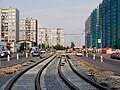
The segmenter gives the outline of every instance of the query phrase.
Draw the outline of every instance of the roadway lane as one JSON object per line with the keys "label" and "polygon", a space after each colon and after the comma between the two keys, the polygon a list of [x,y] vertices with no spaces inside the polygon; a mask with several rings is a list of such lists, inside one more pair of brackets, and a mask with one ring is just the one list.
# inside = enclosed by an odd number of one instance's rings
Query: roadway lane
{"label": "roadway lane", "polygon": [[[2,57],[2,61],[0,57],[0,68],[2,68],[12,66],[18,64],[18,63],[21,64],[27,61],[32,60],[36,57],[34,57],[30,56],[26,58],[25,55],[26,54],[20,54],[20,56],[18,60],[17,61],[17,56],[16,55],[13,57],[11,57],[10,61],[7,61],[7,58],[5,58],[3,59]],[[41,55],[42,59],[43,58],[47,56],[52,54],[53,53],[48,53],[45,55]],[[39,59],[41,58],[39,57],[38,57]]]}
{"label": "roadway lane", "polygon": [[7,58],[0,58],[0,68],[8,67],[11,66],[15,65],[19,63],[20,64],[25,62],[33,58],[31,57],[26,58],[25,55],[26,54],[21,54],[20,53],[19,58],[17,61],[17,56],[15,55],[10,58],[10,61],[7,61]]}
{"label": "roadway lane", "polygon": [[[17,54],[11,54],[13,55],[9,58],[12,60],[16,60],[17,56]],[[24,58],[25,56],[25,54],[24,53],[20,54],[22,53],[17,53],[19,54],[19,58]],[[7,61],[7,57],[3,58],[0,58],[0,61],[3,62]]]}
{"label": "roadway lane", "polygon": [[106,70],[108,70],[119,73],[120,75],[120,60],[115,59],[111,59],[109,56],[103,55],[104,58],[102,63],[100,60],[100,58],[98,55],[95,60],[93,60],[92,55],[88,55],[90,56],[88,58],[84,56],[82,57],[81,58],[88,62],[97,66]]}

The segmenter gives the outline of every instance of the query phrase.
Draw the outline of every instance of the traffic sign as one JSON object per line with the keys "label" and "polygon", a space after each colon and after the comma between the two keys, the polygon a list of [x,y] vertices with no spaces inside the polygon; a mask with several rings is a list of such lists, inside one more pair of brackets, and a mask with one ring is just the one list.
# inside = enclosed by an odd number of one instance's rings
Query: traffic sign
{"label": "traffic sign", "polygon": [[101,43],[101,39],[98,39],[98,43]]}

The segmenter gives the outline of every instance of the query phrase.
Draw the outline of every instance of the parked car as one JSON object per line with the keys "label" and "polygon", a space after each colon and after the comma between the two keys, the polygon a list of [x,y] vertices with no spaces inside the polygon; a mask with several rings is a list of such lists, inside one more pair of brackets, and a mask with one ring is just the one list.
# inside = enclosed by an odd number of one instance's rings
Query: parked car
{"label": "parked car", "polygon": [[120,59],[120,52],[118,55],[118,59]]}
{"label": "parked car", "polygon": [[0,53],[0,57],[7,57],[8,56],[8,52],[7,51],[3,51],[1,52]]}
{"label": "parked car", "polygon": [[118,59],[120,59],[120,53],[112,53],[111,56],[111,58]]}
{"label": "parked car", "polygon": [[111,58],[115,58],[116,53],[112,53],[111,56]]}
{"label": "parked car", "polygon": [[32,56],[40,56],[40,51],[36,50],[32,52]]}
{"label": "parked car", "polygon": [[77,52],[76,56],[78,56],[82,57],[82,53],[81,52]]}
{"label": "parked car", "polygon": [[47,52],[45,50],[41,50],[40,52],[41,54],[45,54]]}

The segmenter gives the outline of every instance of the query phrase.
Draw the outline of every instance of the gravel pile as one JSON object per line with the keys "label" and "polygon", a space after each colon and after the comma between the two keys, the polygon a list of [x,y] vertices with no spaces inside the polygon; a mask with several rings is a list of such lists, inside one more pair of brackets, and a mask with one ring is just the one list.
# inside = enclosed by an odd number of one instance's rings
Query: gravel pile
{"label": "gravel pile", "polygon": [[18,64],[13,66],[0,69],[0,75],[11,74],[19,70],[22,66],[21,64]]}
{"label": "gravel pile", "polygon": [[104,70],[98,67],[83,60],[77,57],[75,57],[77,60],[80,59],[80,63],[79,61],[81,67],[85,72],[88,76],[89,75],[94,76],[96,80],[101,82],[105,84],[105,83],[113,87],[117,90],[120,90],[120,74],[118,74],[114,72],[106,70]]}
{"label": "gravel pile", "polygon": [[[0,89],[12,77],[18,72],[25,68],[26,67],[35,62],[35,61],[39,60],[38,58],[34,58],[34,60],[32,59],[28,61],[27,62],[21,63],[21,64],[13,65],[14,66],[6,67],[6,68],[0,68]],[[34,60],[36,60],[34,61]]]}
{"label": "gravel pile", "polygon": [[0,76],[8,74],[16,73],[15,72],[20,70],[25,67],[22,66],[28,66],[33,63],[37,61],[38,60],[40,59],[38,58],[34,58],[35,60],[32,59],[28,61],[21,64],[17,64],[9,67],[3,68],[0,69]]}

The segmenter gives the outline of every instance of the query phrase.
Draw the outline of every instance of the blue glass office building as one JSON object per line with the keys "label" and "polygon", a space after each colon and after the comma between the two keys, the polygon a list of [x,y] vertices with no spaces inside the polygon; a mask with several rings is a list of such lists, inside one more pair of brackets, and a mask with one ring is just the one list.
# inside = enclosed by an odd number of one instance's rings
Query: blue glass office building
{"label": "blue glass office building", "polygon": [[92,44],[92,48],[100,48],[100,43],[98,43],[98,39],[100,39],[100,35],[99,24],[99,8],[97,6],[96,10],[95,8],[91,14],[91,34]]}
{"label": "blue glass office building", "polygon": [[[102,47],[103,48],[110,47],[115,48],[119,48],[120,50],[120,0],[103,0],[101,4],[98,5],[100,6],[93,10],[93,11],[90,16],[91,19],[90,20],[91,24],[90,22],[91,29],[90,27],[90,32],[91,32],[89,36],[91,36],[91,45],[94,49],[94,47],[98,48]],[[98,39],[102,39],[102,43],[101,45],[98,43]]]}
{"label": "blue glass office building", "polygon": [[119,20],[120,16],[120,12],[119,14],[120,10],[120,0],[103,0],[102,5],[102,19],[103,17],[102,22],[102,46],[105,47],[120,48],[120,35],[119,31],[120,33],[120,27],[119,29],[120,23],[119,25],[120,19]]}

